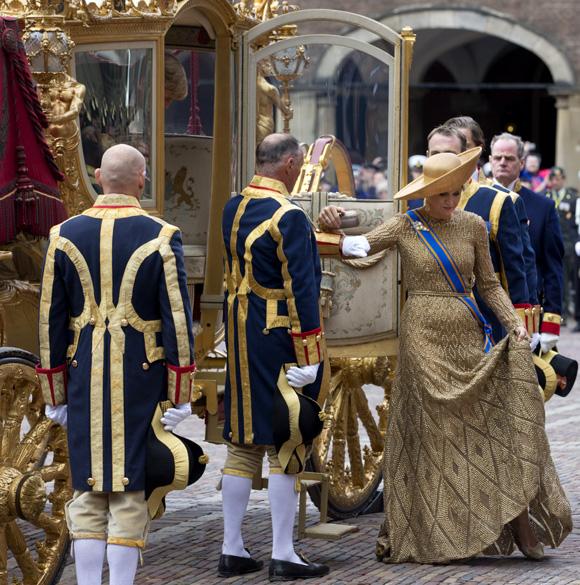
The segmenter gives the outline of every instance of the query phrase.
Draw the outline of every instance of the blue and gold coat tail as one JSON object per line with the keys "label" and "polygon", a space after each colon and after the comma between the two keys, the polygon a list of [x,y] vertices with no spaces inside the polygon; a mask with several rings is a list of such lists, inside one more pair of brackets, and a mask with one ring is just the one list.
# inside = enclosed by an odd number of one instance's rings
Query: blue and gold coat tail
{"label": "blue and gold coat tail", "polygon": [[284,473],[291,474],[301,473],[304,469],[306,457],[306,449],[322,431],[321,407],[316,401],[290,386],[285,375],[286,369],[296,364],[287,364],[280,371],[277,383],[277,391],[274,395],[273,408],[273,438],[279,461]]}

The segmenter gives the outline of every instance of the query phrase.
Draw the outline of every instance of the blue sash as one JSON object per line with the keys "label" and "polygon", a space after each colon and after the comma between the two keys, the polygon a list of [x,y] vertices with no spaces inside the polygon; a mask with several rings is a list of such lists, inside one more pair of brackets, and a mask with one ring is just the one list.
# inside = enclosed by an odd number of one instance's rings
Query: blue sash
{"label": "blue sash", "polygon": [[492,330],[490,324],[486,322],[475,301],[468,292],[460,272],[452,256],[444,244],[431,228],[425,218],[418,212],[414,210],[410,210],[405,213],[410,220],[415,231],[420,240],[425,246],[435,260],[444,277],[450,286],[451,291],[458,294],[458,298],[470,311],[475,319],[479,322],[482,327],[485,339],[484,348],[484,352],[488,353],[493,345]]}

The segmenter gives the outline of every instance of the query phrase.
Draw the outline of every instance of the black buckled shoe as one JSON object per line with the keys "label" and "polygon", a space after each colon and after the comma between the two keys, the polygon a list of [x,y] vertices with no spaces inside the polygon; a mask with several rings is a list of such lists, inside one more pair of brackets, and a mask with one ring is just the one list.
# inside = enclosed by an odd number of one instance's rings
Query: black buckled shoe
{"label": "black buckled shoe", "polygon": [[264,562],[250,557],[244,557],[221,554],[218,565],[218,575],[222,577],[230,577],[242,575],[258,571],[262,569]]}
{"label": "black buckled shoe", "polygon": [[309,562],[305,557],[299,554],[298,556],[302,559],[305,564],[295,563],[287,561],[272,559],[269,568],[269,579],[271,582],[278,581],[288,581],[296,579],[304,579],[321,577],[329,573],[329,567],[325,565],[316,563]]}

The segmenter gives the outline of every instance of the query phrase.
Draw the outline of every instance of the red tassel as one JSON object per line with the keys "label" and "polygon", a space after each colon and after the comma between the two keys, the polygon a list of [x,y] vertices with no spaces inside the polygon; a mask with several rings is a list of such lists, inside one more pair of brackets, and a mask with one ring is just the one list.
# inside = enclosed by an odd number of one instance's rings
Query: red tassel
{"label": "red tassel", "polygon": [[16,224],[17,230],[23,229],[25,231],[30,231],[25,229],[31,227],[37,223],[38,197],[34,191],[34,187],[28,175],[28,169],[26,165],[26,156],[24,148],[21,144],[16,147],[17,165],[17,174],[15,199],[16,213]]}
{"label": "red tassel", "polygon": [[0,200],[0,244],[5,244],[13,241],[16,235],[16,222],[14,202],[14,195],[10,195]]}

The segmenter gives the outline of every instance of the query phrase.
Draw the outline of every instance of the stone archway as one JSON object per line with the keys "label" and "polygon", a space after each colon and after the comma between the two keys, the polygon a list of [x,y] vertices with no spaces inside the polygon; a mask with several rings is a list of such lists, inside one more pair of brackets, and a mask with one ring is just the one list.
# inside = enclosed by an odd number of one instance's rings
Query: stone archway
{"label": "stone archway", "polygon": [[[482,80],[484,73],[475,69],[487,65],[481,60],[469,69],[469,55],[461,48],[476,39],[485,37],[489,39],[490,47],[489,63],[492,61],[492,54],[500,45],[508,43],[521,47],[532,53],[546,65],[551,77],[547,91],[556,98],[557,118],[555,136],[556,162],[572,171],[568,173],[571,182],[580,182],[575,175],[580,166],[580,98],[574,71],[568,58],[561,48],[537,32],[525,27],[508,15],[482,8],[464,8],[431,7],[423,6],[401,8],[378,19],[383,24],[398,32],[408,25],[422,39],[429,38],[428,50],[421,51],[421,44],[418,39],[411,74],[411,84],[416,83],[439,57],[452,53],[455,63],[444,63],[457,83],[478,85],[478,74]],[[318,73],[322,79],[331,72],[331,63],[337,58],[329,53],[319,62]],[[353,35],[367,41],[373,42],[371,34],[356,31]],[[437,31],[448,33],[436,35]]]}
{"label": "stone archway", "polygon": [[[400,30],[405,26],[411,26],[415,31],[429,29],[452,29],[458,31],[471,31],[498,37],[527,49],[544,61],[549,69],[555,84],[562,85],[575,85],[574,73],[571,65],[565,54],[555,45],[541,35],[523,26],[508,16],[484,9],[452,8],[439,9],[433,8],[410,8],[400,10],[395,14],[387,15],[380,20],[384,24],[396,30]],[[449,38],[448,43],[453,44],[454,40]],[[451,44],[444,48],[449,49]]]}

